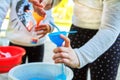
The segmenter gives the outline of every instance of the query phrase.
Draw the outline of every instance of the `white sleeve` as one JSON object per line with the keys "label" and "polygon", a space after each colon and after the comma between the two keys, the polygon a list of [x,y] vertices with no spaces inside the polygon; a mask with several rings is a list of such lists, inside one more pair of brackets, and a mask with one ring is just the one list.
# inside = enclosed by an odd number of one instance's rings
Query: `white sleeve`
{"label": "white sleeve", "polygon": [[103,10],[101,24],[99,30],[94,37],[90,40],[84,45],[78,49],[75,49],[75,51],[77,54],[80,61],[80,68],[84,66],[89,63],[93,62],[94,61],[101,55],[109,48],[110,48],[117,38],[120,33],[120,1],[118,0],[113,0],[113,3],[112,0],[105,0],[103,4]]}
{"label": "white sleeve", "polygon": [[10,7],[11,0],[0,0],[0,28],[2,24],[4,19],[6,16],[7,12]]}

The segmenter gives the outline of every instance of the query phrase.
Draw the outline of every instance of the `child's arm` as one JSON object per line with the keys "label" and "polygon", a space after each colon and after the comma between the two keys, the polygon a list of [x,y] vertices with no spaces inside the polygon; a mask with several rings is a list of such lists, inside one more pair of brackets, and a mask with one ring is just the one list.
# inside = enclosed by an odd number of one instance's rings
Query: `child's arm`
{"label": "child's arm", "polygon": [[5,18],[7,14],[9,7],[10,9],[10,5],[11,1],[10,3],[11,0],[0,0],[0,4],[1,2],[0,7],[0,28],[1,28],[3,21]]}
{"label": "child's arm", "polygon": [[44,20],[41,21],[39,25],[35,28],[35,32],[36,31],[38,35],[40,35],[39,39],[40,38],[44,37],[47,33],[48,33],[52,32],[54,29],[54,27],[48,23],[50,22],[54,23],[54,20],[52,16],[52,12],[51,9],[44,12],[46,12],[46,18],[45,16]]}

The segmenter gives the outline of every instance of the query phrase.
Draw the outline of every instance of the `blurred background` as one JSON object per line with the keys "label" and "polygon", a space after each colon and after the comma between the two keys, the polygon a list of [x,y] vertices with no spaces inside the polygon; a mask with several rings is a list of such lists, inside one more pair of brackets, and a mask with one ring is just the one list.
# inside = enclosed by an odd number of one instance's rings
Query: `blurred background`
{"label": "blurred background", "polygon": [[56,24],[59,26],[66,26],[67,27],[68,25],[68,28],[71,24],[72,16],[73,4],[72,0],[62,0],[61,3],[60,3],[55,7],[53,8],[52,13],[53,16]]}

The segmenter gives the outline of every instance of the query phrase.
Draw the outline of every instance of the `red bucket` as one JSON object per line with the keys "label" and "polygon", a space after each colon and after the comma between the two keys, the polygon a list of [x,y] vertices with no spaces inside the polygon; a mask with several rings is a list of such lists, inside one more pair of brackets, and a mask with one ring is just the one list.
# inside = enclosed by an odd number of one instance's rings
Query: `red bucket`
{"label": "red bucket", "polygon": [[10,53],[11,57],[0,57],[0,73],[6,73],[7,72],[12,68],[17,65],[21,64],[22,60],[22,56],[25,55],[26,52],[23,48],[15,46],[0,46],[0,51],[5,52],[3,53],[8,53],[6,52]]}

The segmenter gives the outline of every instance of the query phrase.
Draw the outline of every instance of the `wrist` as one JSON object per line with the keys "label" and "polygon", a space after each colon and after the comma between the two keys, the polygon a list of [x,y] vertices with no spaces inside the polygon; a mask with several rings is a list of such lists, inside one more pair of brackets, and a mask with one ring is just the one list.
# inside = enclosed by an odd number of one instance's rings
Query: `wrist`
{"label": "wrist", "polygon": [[54,28],[50,23],[49,26],[49,33],[53,32]]}

